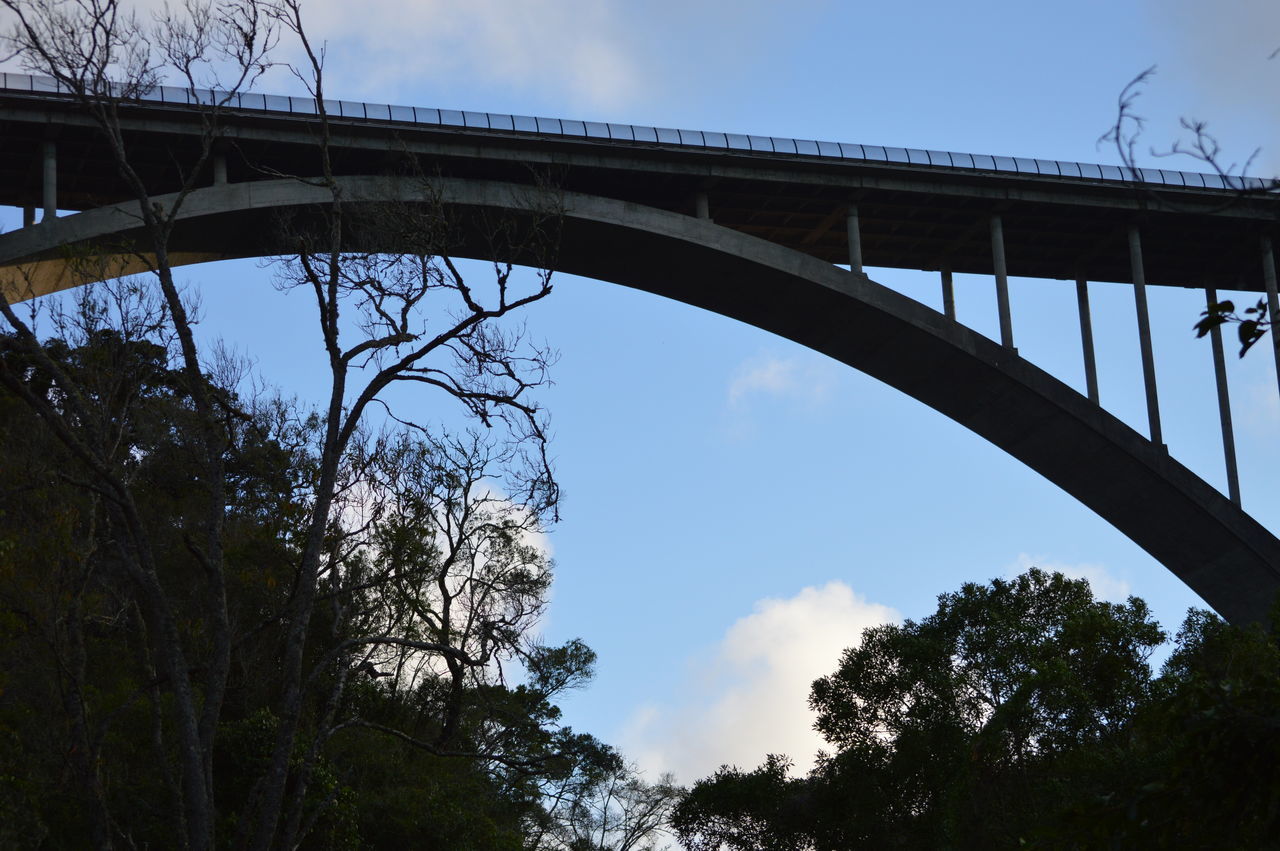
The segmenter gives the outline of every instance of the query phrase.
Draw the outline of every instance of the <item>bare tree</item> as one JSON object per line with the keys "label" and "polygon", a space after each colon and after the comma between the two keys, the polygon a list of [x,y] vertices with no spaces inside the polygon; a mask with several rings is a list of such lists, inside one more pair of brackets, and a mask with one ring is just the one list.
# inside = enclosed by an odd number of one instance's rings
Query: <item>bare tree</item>
{"label": "bare tree", "polygon": [[[1183,116],[1179,125],[1187,135],[1166,148],[1148,147],[1147,154],[1155,158],[1181,157],[1217,176],[1230,193],[1221,203],[1221,209],[1226,209],[1254,197],[1272,195],[1280,190],[1280,178],[1261,179],[1248,175],[1262,149],[1256,148],[1242,161],[1232,161],[1227,157],[1217,136],[1211,132],[1207,121]],[[1139,149],[1147,121],[1137,110],[1138,99],[1157,71],[1154,65],[1139,74],[1122,89],[1117,99],[1115,123],[1099,138],[1099,144],[1113,145],[1119,158],[1147,202],[1156,208],[1179,209],[1177,201],[1151,187],[1142,186]],[[1206,336],[1214,329],[1229,324],[1236,325],[1241,357],[1268,332],[1280,317],[1268,311],[1265,297],[1250,307],[1238,311],[1232,299],[1209,303],[1194,326],[1198,338]]]}
{"label": "bare tree", "polygon": [[[1181,157],[1190,159],[1220,178],[1225,186],[1242,197],[1271,192],[1280,187],[1280,181],[1255,179],[1248,175],[1262,149],[1256,148],[1241,162],[1228,160],[1218,139],[1210,130],[1207,121],[1183,116],[1179,124],[1188,137],[1175,140],[1167,149],[1148,146],[1147,155],[1157,158]],[[1134,179],[1140,181],[1139,162],[1141,155],[1139,149],[1148,121],[1137,110],[1138,99],[1157,72],[1153,65],[1139,74],[1122,89],[1117,99],[1115,123],[1099,138],[1099,144],[1113,145],[1121,161]],[[1166,198],[1161,203],[1170,203]]]}
{"label": "bare tree", "polygon": [[[316,486],[287,624],[279,736],[270,769],[257,788],[255,830],[248,847],[264,850],[274,842],[291,848],[296,836],[307,778],[295,778],[291,799],[285,799],[308,679],[304,666],[305,640],[319,590],[333,501],[343,460],[368,408],[392,385],[410,383],[432,387],[457,400],[486,426],[499,418],[512,430],[517,443],[532,444],[539,461],[528,490],[553,507],[556,497],[545,454],[546,431],[538,408],[526,399],[528,390],[545,382],[548,353],[534,349],[522,355],[522,338],[494,327],[497,320],[547,296],[551,289],[550,271],[538,272],[531,285],[519,286],[510,263],[495,259],[493,285],[485,292],[471,284],[442,247],[450,237],[447,217],[437,201],[417,205],[362,209],[345,198],[333,168],[325,110],[323,54],[308,39],[297,0],[285,0],[277,9],[285,28],[297,38],[310,66],[296,72],[315,98],[319,110],[321,174],[312,178],[330,190],[332,200],[317,228],[297,232],[297,255],[281,268],[281,285],[309,289],[315,299],[332,381],[317,452]],[[374,228],[383,239],[409,246],[408,252],[390,255],[365,253],[357,248],[366,228]],[[359,333],[347,343],[340,316],[353,311]],[[547,235],[537,227],[524,240],[545,240]],[[427,317],[443,320],[439,329],[428,329]],[[457,664],[457,654],[445,654]]]}
{"label": "bare tree", "polygon": [[[342,466],[317,589],[317,610],[329,646],[306,675],[320,710],[310,723],[305,762],[314,769],[328,740],[350,729],[374,730],[431,755],[475,760],[491,766],[495,773],[521,779],[547,773],[548,762],[577,759],[557,746],[529,741],[526,713],[513,713],[507,668],[514,663],[525,681],[521,695],[539,705],[589,679],[595,655],[577,640],[560,647],[544,647],[536,637],[551,581],[551,563],[539,542],[549,502],[508,498],[500,488],[526,480],[525,460],[512,446],[500,447],[481,435],[442,439],[417,431],[356,438]],[[303,836],[320,811],[306,808],[306,771],[294,772],[285,807],[292,835]],[[366,683],[394,700],[359,700],[352,683]],[[415,705],[413,717],[389,718],[382,714],[387,705]]]}
{"label": "bare tree", "polygon": [[671,774],[663,775],[656,784],[646,782],[635,767],[627,764],[617,753],[610,753],[607,758],[585,766],[581,777],[575,779],[579,785],[564,784],[570,794],[552,798],[546,830],[532,835],[529,847],[543,851],[664,851],[673,847],[675,834],[669,825],[673,810],[687,791],[676,785]]}

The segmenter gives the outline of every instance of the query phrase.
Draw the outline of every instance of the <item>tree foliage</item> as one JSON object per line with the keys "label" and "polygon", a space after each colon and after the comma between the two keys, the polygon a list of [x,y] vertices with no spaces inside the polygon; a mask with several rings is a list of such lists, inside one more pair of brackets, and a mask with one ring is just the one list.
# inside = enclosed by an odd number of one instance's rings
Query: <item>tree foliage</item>
{"label": "tree foliage", "polygon": [[922,620],[867,629],[858,645],[845,651],[837,671],[814,682],[810,701],[819,731],[831,748],[806,777],[789,777],[786,757],[773,756],[753,772],[727,767],[696,784],[675,810],[673,823],[683,842],[696,851],[921,847],[1266,847],[1280,825],[1280,772],[1274,759],[1280,713],[1280,658],[1275,635],[1229,627],[1209,613],[1192,611],[1160,676],[1153,677],[1146,660],[1164,637],[1140,599],[1115,604],[1094,600],[1087,582],[1033,569],[1026,574],[941,595],[937,612]]}
{"label": "tree foliage", "polygon": [[[397,471],[397,490],[379,494],[365,476],[363,506],[376,517],[341,517],[331,525],[321,610],[311,627],[311,682],[291,760],[293,775],[308,775],[299,829],[321,846],[348,847],[380,837],[419,847],[522,847],[526,824],[544,817],[539,786],[574,770],[578,761],[610,752],[597,741],[560,728],[552,697],[588,678],[594,655],[579,642],[555,649],[532,643],[531,619],[544,607],[551,571],[545,555],[517,537],[535,524],[507,500],[457,500],[462,533],[450,541],[438,533],[453,521],[429,500],[411,505],[406,488],[438,496],[486,488],[485,465],[465,467],[424,447],[404,445],[381,463],[415,452],[424,463]],[[173,752],[173,699],[152,652],[136,588],[120,564],[120,518],[96,492],[82,487],[83,468],[40,423],[19,394],[0,393],[0,554],[0,756],[0,806],[14,832],[7,845],[73,847],[92,836],[94,844],[170,845],[179,756]],[[214,749],[214,796],[221,837],[234,838],[251,806],[253,781],[268,769],[278,726],[280,650],[287,634],[282,618],[294,583],[312,459],[293,424],[269,421],[280,410],[243,411],[235,394],[218,391],[238,422],[224,462],[230,484],[222,523],[228,616],[233,639]],[[186,472],[191,409],[173,389],[183,371],[170,369],[164,348],[101,330],[76,347],[50,341],[45,350],[101,402],[102,428],[115,435],[115,460],[125,472],[188,658],[199,670],[216,638],[200,596],[201,563],[190,546],[206,497]],[[0,338],[4,375],[59,407],[57,390]],[[531,660],[528,685],[508,686],[495,662],[519,657]],[[452,610],[452,617],[425,623],[432,608]],[[452,446],[483,454],[479,439]],[[397,804],[411,805],[412,820],[392,812]]]}
{"label": "tree foliage", "polygon": [[[306,645],[309,680],[289,764],[292,783],[305,776],[295,831],[311,847],[639,849],[659,836],[675,787],[643,784],[609,746],[563,726],[554,698],[588,681],[596,656],[581,640],[550,647],[535,640],[553,572],[539,541],[539,512],[500,495],[494,473],[512,454],[476,434],[447,439],[401,433],[365,438],[346,458]],[[17,393],[0,393],[0,645],[0,816],[11,847],[172,844],[180,756],[173,751],[173,709],[165,676],[156,666],[136,589],[119,565],[119,517],[80,480],[85,473]],[[235,393],[211,385],[237,423],[225,460],[228,484],[222,533],[231,652],[211,761],[217,836],[224,847],[243,841],[279,735],[280,668],[289,608],[316,465],[308,435],[317,424],[277,402],[248,409]],[[173,388],[182,378],[163,347],[100,328],[75,345],[49,340],[44,349],[101,403],[103,428],[109,427],[159,566],[157,574],[193,665],[203,665],[214,639],[199,584],[201,565],[189,542],[204,509],[204,486],[190,474],[190,407]],[[58,407],[58,390],[0,337],[0,373]]]}
{"label": "tree foliage", "polygon": [[1280,670],[1280,634],[1275,609],[1270,632],[1258,624],[1234,628],[1206,611],[1191,611],[1177,637],[1175,649],[1154,684],[1153,699],[1141,709],[1118,748],[1092,756],[1107,772],[1111,783],[1097,794],[1072,803],[1053,827],[1050,837],[1077,836],[1096,847],[1132,846],[1203,848],[1273,848],[1280,831]]}
{"label": "tree foliage", "polygon": [[[593,766],[620,759],[608,746],[562,725],[555,698],[589,679],[595,656],[580,640],[549,648],[535,640],[553,569],[537,539],[557,515],[558,491],[548,460],[546,418],[535,397],[553,357],[510,320],[549,294],[559,212],[553,203],[520,221],[469,222],[468,243],[492,249],[488,275],[458,265],[447,252],[460,238],[429,177],[430,163],[388,161],[387,172],[414,186],[415,203],[347,199],[333,165],[322,48],[311,44],[294,0],[196,0],[141,16],[117,0],[0,0],[13,22],[3,45],[29,71],[55,77],[91,123],[137,208],[138,236],[132,243],[76,247],[88,259],[126,254],[150,265],[150,275],[107,283],[49,303],[17,304],[32,291],[20,268],[0,283],[0,431],[0,837],[16,846],[229,848],[318,847],[521,848],[556,824],[555,805],[600,789]],[[304,62],[293,70],[317,101],[315,170],[285,176],[328,191],[329,203],[305,217],[279,218],[277,240],[296,252],[273,262],[278,284],[309,293],[329,387],[315,410],[245,389],[244,366],[200,343],[191,300],[175,281],[170,252],[173,229],[190,197],[208,180],[226,106],[273,64],[282,37],[296,44]],[[178,186],[150,186],[134,162],[121,108],[162,81],[176,81],[203,107],[193,155],[174,153]],[[430,413],[418,422],[389,405],[393,388],[416,388]],[[425,426],[451,404],[471,418],[476,430],[450,435]],[[545,270],[520,273],[509,260],[542,260]],[[70,264],[90,281],[102,270]]]}

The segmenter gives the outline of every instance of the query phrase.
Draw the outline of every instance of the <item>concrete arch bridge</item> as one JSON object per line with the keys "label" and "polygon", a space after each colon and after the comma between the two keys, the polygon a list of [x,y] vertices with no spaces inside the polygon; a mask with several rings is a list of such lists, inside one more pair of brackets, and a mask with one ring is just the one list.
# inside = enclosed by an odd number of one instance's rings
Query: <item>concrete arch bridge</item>
{"label": "concrete arch bridge", "polygon": [[[1136,542],[1233,623],[1262,620],[1280,588],[1280,541],[1240,507],[1221,341],[1214,337],[1229,493],[1222,494],[1169,455],[1163,443],[1146,301],[1149,285],[1265,290],[1276,310],[1276,278],[1271,248],[1280,202],[1261,187],[1214,176],[1049,161],[334,101],[326,102],[335,170],[345,203],[442,203],[464,224],[495,215],[530,221],[552,205],[563,214],[556,269],[659,294],[738,319],[803,344],[888,383],[972,430],[1048,478]],[[49,79],[0,74],[0,203],[25,209],[24,227],[0,236],[0,283],[11,298],[36,296],[77,284],[66,259],[69,247],[119,244],[138,231],[138,201],[118,173],[85,110]],[[271,224],[283,209],[306,215],[332,201],[327,189],[276,174],[318,174],[316,102],[309,99],[243,94],[223,110],[220,146],[200,186],[184,197],[170,247],[178,264],[286,252]],[[139,176],[160,205],[175,204],[184,163],[195,163],[211,93],[159,87],[141,100],[120,104],[120,127]],[[1076,280],[1087,392],[1082,394],[1018,355],[1008,297],[1007,274]],[[1089,281],[1116,281],[1133,287],[1144,369],[1149,432],[1140,434],[1099,405],[1088,299]],[[996,289],[1001,340],[990,340],[956,321],[950,280],[955,272],[991,274]],[[945,307],[941,313],[872,281],[863,266],[937,270]],[[482,257],[487,246],[474,229],[456,253]],[[397,178],[407,157],[432,179]],[[556,191],[541,190],[533,174],[554,174]]]}

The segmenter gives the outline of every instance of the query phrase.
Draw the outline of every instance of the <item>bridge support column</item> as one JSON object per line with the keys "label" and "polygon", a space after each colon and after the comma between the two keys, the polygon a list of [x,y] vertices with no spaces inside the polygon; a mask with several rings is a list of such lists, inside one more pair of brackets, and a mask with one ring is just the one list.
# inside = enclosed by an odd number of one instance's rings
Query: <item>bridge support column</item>
{"label": "bridge support column", "polygon": [[1150,440],[1158,446],[1163,446],[1153,351],[1152,346],[1140,233],[1138,226],[1131,226],[1128,235],[1132,275],[1134,290],[1149,423]]}
{"label": "bridge support column", "polygon": [[220,152],[215,152],[212,159],[213,179],[215,185],[227,184],[227,165],[225,153]]}
{"label": "bridge support column", "polygon": [[30,206],[25,206],[23,209],[23,227],[27,227],[35,224],[36,218],[36,211],[34,207]]}
{"label": "bridge support column", "polygon": [[856,272],[862,273],[863,267],[858,210],[855,205],[850,205],[847,213],[846,224],[850,270]]}
{"label": "bridge support column", "polygon": [[948,320],[956,321],[956,314],[952,271],[949,266],[944,266],[941,270],[941,279],[943,310],[944,314]]}
{"label": "bridge support column", "polygon": [[1014,344],[1003,234],[1001,215],[993,215],[991,221],[991,234],[993,261],[996,283],[1001,342],[1006,348],[1014,349]]}
{"label": "bridge support column", "polygon": [[709,207],[709,201],[707,193],[701,191],[696,193],[695,198],[695,203],[696,217],[705,220],[710,220]]}
{"label": "bridge support column", "polygon": [[1277,295],[1277,275],[1271,238],[1264,235],[1261,240],[1263,276],[1267,294],[1268,306],[1268,315],[1270,320],[1273,349],[1276,363],[1278,384],[1280,382],[1280,337],[1276,336],[1280,329],[1280,299]]}
{"label": "bridge support column", "polygon": [[[1233,432],[1232,420],[1221,330],[1216,324],[1210,330],[1216,385],[1229,497],[1238,508],[1241,504],[1241,499]],[[1218,302],[1218,296],[1215,288],[1206,288],[1205,292],[1206,296],[1207,306],[1211,307]]]}
{"label": "bridge support column", "polygon": [[1096,406],[1100,401],[1088,291],[1088,282],[1084,279],[1076,279],[1076,289],[1083,358],[1088,399]]}
{"label": "bridge support column", "polygon": [[57,205],[57,181],[56,144],[52,141],[45,141],[43,148],[43,214],[42,221],[51,220],[56,217]]}

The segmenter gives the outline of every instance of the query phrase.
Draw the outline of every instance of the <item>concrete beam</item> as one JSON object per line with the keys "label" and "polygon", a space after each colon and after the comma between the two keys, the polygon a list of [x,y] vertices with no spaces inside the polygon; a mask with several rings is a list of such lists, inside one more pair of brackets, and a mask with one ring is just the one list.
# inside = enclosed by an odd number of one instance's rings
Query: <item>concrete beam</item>
{"label": "concrete beam", "polygon": [[994,267],[1001,342],[1006,348],[1015,349],[1012,324],[1002,220],[1001,215],[993,215],[990,222],[993,263]]}
{"label": "concrete beam", "polygon": [[[1231,409],[1221,330],[1221,326],[1215,325],[1210,329],[1211,346],[1214,366],[1220,422],[1229,497],[1236,506],[1241,506],[1241,497],[1234,440]],[[1217,291],[1211,287],[1205,289],[1207,307],[1212,308],[1218,301]]]}
{"label": "concrete beam", "polygon": [[861,273],[863,269],[863,262],[861,242],[860,224],[857,205],[849,205],[846,217],[846,229],[850,271]]}
{"label": "concrete beam", "polygon": [[1277,277],[1274,253],[1271,238],[1264,235],[1261,239],[1261,257],[1265,289],[1268,307],[1268,315],[1271,325],[1271,339],[1276,368],[1277,381],[1280,385],[1280,298],[1277,294]]}
{"label": "concrete beam", "polygon": [[1095,405],[1100,404],[1100,399],[1088,291],[1088,282],[1079,278],[1076,283],[1077,302],[1081,337],[1083,361],[1086,379],[1087,397]]}
{"label": "concrete beam", "polygon": [[47,139],[43,144],[42,155],[42,194],[43,214],[42,221],[49,221],[57,217],[57,162],[56,143]]}
{"label": "concrete beam", "polygon": [[1140,232],[1136,225],[1130,227],[1128,235],[1138,329],[1144,380],[1144,385],[1149,424],[1149,436],[1154,445],[1163,446],[1155,368],[1150,326]]}

